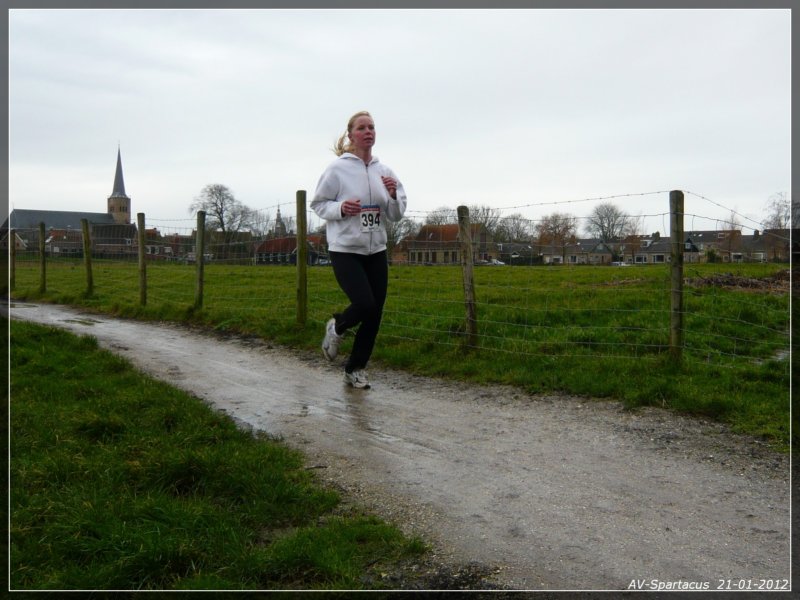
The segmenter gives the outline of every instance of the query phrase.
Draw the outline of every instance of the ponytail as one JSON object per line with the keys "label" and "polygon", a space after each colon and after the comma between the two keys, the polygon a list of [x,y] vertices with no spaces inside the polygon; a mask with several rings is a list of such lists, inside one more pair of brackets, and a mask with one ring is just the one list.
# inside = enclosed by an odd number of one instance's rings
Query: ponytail
{"label": "ponytail", "polygon": [[348,138],[348,134],[346,131],[335,143],[332,149],[334,153],[338,156],[340,156],[346,152],[350,152],[352,149],[352,144],[345,142]]}
{"label": "ponytail", "polygon": [[353,148],[352,144],[349,141],[349,134],[357,118],[362,116],[366,116],[372,118],[371,114],[367,111],[359,111],[349,119],[346,132],[339,137],[332,149],[338,157],[347,152],[352,152]]}

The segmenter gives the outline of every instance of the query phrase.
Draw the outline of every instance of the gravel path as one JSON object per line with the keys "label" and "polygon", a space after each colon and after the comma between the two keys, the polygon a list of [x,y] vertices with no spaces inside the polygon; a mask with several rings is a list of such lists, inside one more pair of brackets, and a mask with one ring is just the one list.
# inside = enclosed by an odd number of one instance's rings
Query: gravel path
{"label": "gravel path", "polygon": [[[432,542],[434,549],[430,562],[408,567],[429,584],[446,571],[441,585],[520,590],[621,590],[637,584],[648,590],[692,586],[741,589],[788,585],[790,566],[789,460],[755,440],[730,433],[724,426],[678,416],[656,409],[625,411],[619,404],[574,397],[529,395],[514,388],[461,385],[375,368],[369,370],[374,389],[355,392],[340,381],[341,364],[329,364],[312,355],[274,348],[258,340],[220,337],[175,326],[114,319],[60,306],[11,303],[10,318],[30,320],[97,337],[101,346],[123,355],[141,370],[198,396],[247,427],[265,431],[302,450],[322,480],[342,491],[345,498]],[[404,574],[389,574],[398,589],[413,585]]]}

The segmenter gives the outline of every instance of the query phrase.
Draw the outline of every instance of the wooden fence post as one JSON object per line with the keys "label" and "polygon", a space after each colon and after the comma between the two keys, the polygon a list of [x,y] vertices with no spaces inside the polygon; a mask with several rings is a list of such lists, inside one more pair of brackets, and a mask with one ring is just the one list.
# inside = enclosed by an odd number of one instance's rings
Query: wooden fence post
{"label": "wooden fence post", "polygon": [[296,220],[297,230],[296,243],[297,295],[297,322],[301,325],[305,325],[307,320],[307,268],[308,266],[306,196],[306,190],[298,190],[296,193]]}
{"label": "wooden fence post", "polygon": [[684,307],[683,281],[684,247],[684,195],[682,191],[674,190],[670,192],[670,222],[671,256],[670,272],[671,278],[671,302],[670,325],[670,354],[672,359],[679,362],[681,360],[684,337],[683,321]]}
{"label": "wooden fence post", "polygon": [[197,225],[195,250],[196,264],[196,272],[195,309],[200,309],[203,304],[204,268],[205,240],[205,223],[206,211],[198,211],[197,216]]}
{"label": "wooden fence post", "polygon": [[139,298],[141,306],[146,306],[147,300],[147,287],[146,264],[146,250],[145,213],[137,213],[138,241],[138,259],[139,281]]}
{"label": "wooden fence post", "polygon": [[16,230],[12,228],[9,232],[9,291],[13,291],[15,288],[16,256]]}
{"label": "wooden fence post", "polygon": [[38,240],[40,264],[40,279],[39,292],[43,295],[46,291],[46,257],[45,252],[46,248],[45,241],[45,222],[39,222],[39,240]]}
{"label": "wooden fence post", "polygon": [[84,262],[86,273],[86,280],[87,284],[86,291],[86,295],[89,296],[93,295],[93,282],[92,263],[91,248],[92,246],[88,219],[81,219],[83,250]]}
{"label": "wooden fence post", "polygon": [[460,205],[457,209],[459,228],[460,248],[466,315],[466,330],[468,347],[477,347],[478,336],[473,273],[473,251],[468,207]]}

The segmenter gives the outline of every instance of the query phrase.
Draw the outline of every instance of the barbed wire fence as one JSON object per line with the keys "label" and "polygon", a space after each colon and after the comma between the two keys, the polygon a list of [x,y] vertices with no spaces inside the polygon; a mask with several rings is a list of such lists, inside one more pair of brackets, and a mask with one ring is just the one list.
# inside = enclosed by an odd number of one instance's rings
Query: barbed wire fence
{"label": "barbed wire fence", "polygon": [[[725,207],[693,192],[685,192],[700,207],[679,212],[685,231],[711,236],[688,247],[683,235],[677,240],[638,230],[617,244],[579,238],[575,233],[585,230],[588,217],[574,217],[572,237],[542,239],[541,232],[550,214],[537,218],[523,217],[518,211],[553,207],[557,212],[576,204],[595,204],[637,196],[662,196],[667,191],[506,206],[487,215],[475,214],[467,226],[471,239],[466,247],[457,211],[408,212],[404,238],[394,239],[390,249],[390,291],[380,336],[399,344],[461,348],[539,358],[606,358],[614,360],[659,360],[676,347],[671,321],[676,311],[673,299],[676,283],[670,269],[676,255],[682,261],[679,350],[683,359],[725,366],[785,357],[789,351],[789,271],[779,271],[768,277],[723,276],[735,264],[790,261],[791,238],[788,232],[773,232],[768,239],[758,222],[760,238],[745,249],[741,235],[714,237],[739,224],[702,215],[704,202]],[[151,219],[133,229],[136,238],[92,239],[86,247],[85,232],[14,231],[8,240],[27,240],[21,248],[12,243],[11,288],[17,287],[16,272],[24,272],[27,288],[45,293],[50,278],[85,278],[87,296],[99,288],[122,290],[135,302],[229,312],[231,325],[247,320],[300,321],[321,329],[325,321],[347,301],[328,267],[324,237],[317,226],[303,228],[308,258],[297,265],[297,221],[315,221],[299,191],[293,217],[277,218],[284,203],[259,210],[260,230],[248,233],[211,231],[198,219]],[[672,211],[623,217],[661,221],[660,230],[669,231]],[[471,284],[473,323],[470,318],[464,276],[467,260],[475,267]],[[199,230],[208,238],[198,247]]]}

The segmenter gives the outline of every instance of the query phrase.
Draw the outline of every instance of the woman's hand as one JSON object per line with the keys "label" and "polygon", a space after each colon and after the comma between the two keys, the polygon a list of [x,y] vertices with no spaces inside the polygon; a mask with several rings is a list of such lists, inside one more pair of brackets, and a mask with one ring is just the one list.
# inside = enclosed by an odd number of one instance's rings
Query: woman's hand
{"label": "woman's hand", "polygon": [[398,182],[391,177],[385,176],[381,176],[384,185],[392,198],[396,200],[396,193]]}
{"label": "woman's hand", "polygon": [[361,211],[361,205],[359,199],[348,199],[343,201],[341,205],[341,213],[343,217],[359,215]]}

